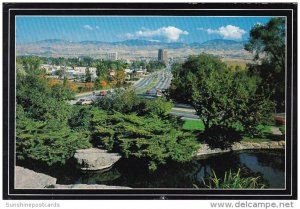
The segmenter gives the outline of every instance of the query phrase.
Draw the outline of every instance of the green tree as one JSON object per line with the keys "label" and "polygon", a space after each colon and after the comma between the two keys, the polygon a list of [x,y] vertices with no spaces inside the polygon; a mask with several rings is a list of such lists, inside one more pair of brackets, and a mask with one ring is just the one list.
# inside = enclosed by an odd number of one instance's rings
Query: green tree
{"label": "green tree", "polygon": [[16,68],[17,76],[23,77],[26,76],[27,73],[26,72],[23,65],[22,60],[23,59],[21,59],[18,57],[17,56],[16,63]]}
{"label": "green tree", "polygon": [[166,67],[166,65],[164,61],[151,61],[153,60],[149,61],[147,70],[150,72],[157,71],[155,70],[160,70]]}
{"label": "green tree", "polygon": [[69,89],[67,85],[58,84],[51,87],[43,72],[39,67],[37,63],[39,63],[38,58],[27,58],[17,61],[21,65],[17,65],[17,68],[22,68],[23,66],[27,66],[24,74],[20,69],[17,70],[16,95],[16,101],[17,105],[16,112],[16,148],[17,160],[32,160],[35,162],[41,162],[49,165],[60,164],[64,164],[74,153],[76,149],[90,147],[89,138],[90,134],[84,131],[76,131],[72,130],[68,123],[72,107],[64,101],[74,96],[74,92]]}
{"label": "green tree", "polygon": [[277,111],[284,111],[285,103],[285,56],[286,58],[285,49],[285,34],[286,24],[284,18],[273,18],[265,24],[257,24],[251,29],[249,42],[245,45],[245,49],[255,54],[254,59],[254,63],[248,65],[249,72],[255,75],[259,75],[262,79],[262,84],[267,91],[266,93],[270,94],[272,99],[277,105]]}
{"label": "green tree", "polygon": [[144,70],[146,67],[147,63],[144,61],[133,61],[131,65],[131,67],[135,69],[136,68],[138,68],[138,70],[141,66]]}
{"label": "green tree", "polygon": [[176,95],[175,100],[179,94],[182,95],[181,101],[184,101],[192,105],[195,109],[197,114],[203,122],[206,130],[215,126],[222,126],[229,127],[238,122],[245,126],[245,130],[253,134],[257,132],[256,126],[265,119],[266,122],[272,112],[273,103],[263,95],[259,94],[260,90],[259,85],[259,79],[254,76],[250,76],[244,71],[233,71],[227,68],[225,64],[218,58],[211,55],[202,54],[198,56],[192,56],[184,63],[176,68],[170,91],[170,96]]}
{"label": "green tree", "polygon": [[87,67],[85,71],[85,82],[88,82],[86,83],[91,82],[92,78],[92,75],[88,67]]}
{"label": "green tree", "polygon": [[81,61],[82,66],[89,67],[91,67],[93,63],[94,59],[93,61],[93,58],[89,57],[84,57],[81,59],[82,63]]}
{"label": "green tree", "polygon": [[122,70],[117,70],[113,79],[114,82],[116,87],[119,87],[124,84],[126,79],[126,75],[124,71]]}
{"label": "green tree", "polygon": [[121,112],[126,114],[129,113],[136,112],[140,109],[139,104],[140,106],[141,99],[136,95],[134,90],[132,89],[124,89],[126,90],[120,89],[116,89],[114,93],[112,95],[102,98],[97,99],[95,103],[95,106],[99,107],[104,110],[107,111],[112,111]]}
{"label": "green tree", "polygon": [[145,110],[144,110],[146,114],[150,114],[152,116],[158,116],[162,118],[168,117],[173,107],[172,103],[168,101],[167,102],[165,98],[157,98],[153,100],[150,100],[146,101],[145,106]]}
{"label": "green tree", "polygon": [[66,160],[72,157],[76,149],[86,148],[91,147],[88,136],[83,133],[79,132],[75,132],[70,129],[67,125],[56,119],[52,119],[45,121],[39,121],[31,119],[29,116],[20,105],[17,105],[16,118],[17,122],[16,133],[16,154],[18,160],[31,160],[40,162],[45,163],[48,165],[61,165],[65,164]]}
{"label": "green tree", "polygon": [[[37,72],[37,71],[41,71],[40,67],[42,63],[42,59],[38,57],[34,56],[28,56],[30,57],[25,57],[22,59],[24,68],[25,69],[27,73],[33,73]],[[39,73],[41,72],[38,72]]]}
{"label": "green tree", "polygon": [[68,79],[67,76],[64,76],[63,83],[63,87],[67,87],[68,83]]}
{"label": "green tree", "polygon": [[65,73],[64,74],[64,70],[60,69],[59,69],[55,71],[55,75],[57,75],[59,79],[63,78]]}
{"label": "green tree", "polygon": [[96,69],[96,75],[99,77],[105,78],[106,77],[108,73],[108,69],[106,65],[101,61],[97,63],[96,66],[97,71]]}
{"label": "green tree", "polygon": [[71,98],[74,96],[74,92],[67,88],[65,88],[61,85],[55,85],[52,89],[47,80],[43,75],[43,72],[36,69],[31,69],[29,74],[23,75],[18,75],[16,85],[16,102],[24,108],[26,112],[30,114],[33,119],[46,121],[44,120],[55,118],[62,121],[65,121],[69,114],[70,106],[63,100]]}

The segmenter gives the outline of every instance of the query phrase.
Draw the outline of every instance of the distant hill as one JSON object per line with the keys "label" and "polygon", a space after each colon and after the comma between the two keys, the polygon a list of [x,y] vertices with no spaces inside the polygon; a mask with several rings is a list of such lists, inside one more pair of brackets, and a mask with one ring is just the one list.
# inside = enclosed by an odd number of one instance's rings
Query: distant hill
{"label": "distant hill", "polygon": [[210,40],[202,43],[202,45],[218,44],[225,44],[230,45],[239,43],[241,43],[233,40],[219,39],[212,39],[214,40]]}
{"label": "distant hill", "polygon": [[47,39],[45,40],[41,40],[39,41],[27,43],[30,44],[64,44],[73,43],[67,40],[61,39]]}
{"label": "distant hill", "polygon": [[[245,52],[244,47],[245,41],[240,42],[232,40],[217,39],[211,40],[201,43],[196,42],[189,44],[178,42],[170,42],[172,43],[161,42],[154,40],[146,40],[136,39],[114,42],[92,41],[88,40],[84,41],[76,42],[60,39],[48,39],[35,42],[19,44],[17,44],[17,55],[29,55],[54,56],[89,56],[96,57],[100,54],[111,52],[119,52],[120,55],[124,54],[128,57],[132,56],[147,57],[152,56],[157,53],[157,49],[162,48],[167,49],[170,53],[177,54],[174,56],[186,56],[191,53],[199,53],[207,51],[213,51],[223,53],[226,51],[234,51],[235,57],[239,55],[239,51]],[[136,52],[136,56],[132,54]]]}
{"label": "distant hill", "polygon": [[127,40],[119,42],[114,42],[111,44],[115,45],[119,45],[134,46],[151,46],[160,44],[160,42],[154,41],[145,40],[133,39],[129,39],[131,40]]}
{"label": "distant hill", "polygon": [[48,40],[43,40],[29,43],[21,44],[18,45],[39,45],[39,47],[44,47],[43,44],[45,45],[52,44],[62,44],[75,45],[73,44],[82,45],[92,45],[92,44],[96,45],[127,46],[162,46],[170,48],[180,48],[184,47],[199,48],[212,48],[212,49],[216,47],[220,49],[224,48],[233,47],[243,47],[243,46],[246,42],[244,41],[240,42],[232,40],[217,39],[211,40],[201,43],[196,42],[189,44],[178,42],[166,43],[153,40],[154,41],[136,39],[132,39],[123,41],[115,42],[91,41],[86,41],[74,42],[66,40],[60,39],[46,39]]}
{"label": "distant hill", "polygon": [[218,39],[213,39],[215,40],[211,40],[201,43],[193,43],[189,45],[193,48],[198,48],[212,50],[242,50],[244,49],[244,45],[246,42],[247,41],[242,41],[240,42],[232,40]]}

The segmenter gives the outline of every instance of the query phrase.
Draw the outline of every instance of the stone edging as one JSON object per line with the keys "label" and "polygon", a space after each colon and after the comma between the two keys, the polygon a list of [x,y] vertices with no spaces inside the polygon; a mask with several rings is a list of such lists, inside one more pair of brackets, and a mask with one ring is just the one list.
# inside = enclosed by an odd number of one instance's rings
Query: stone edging
{"label": "stone edging", "polygon": [[285,141],[283,140],[279,141],[274,141],[257,143],[253,142],[244,142],[234,143],[231,148],[232,149],[227,149],[223,150],[219,148],[214,149],[210,149],[210,147],[206,144],[201,144],[201,148],[199,148],[195,156],[197,157],[205,155],[221,153],[232,151],[245,150],[251,150],[256,149],[254,150],[261,149],[285,149]]}

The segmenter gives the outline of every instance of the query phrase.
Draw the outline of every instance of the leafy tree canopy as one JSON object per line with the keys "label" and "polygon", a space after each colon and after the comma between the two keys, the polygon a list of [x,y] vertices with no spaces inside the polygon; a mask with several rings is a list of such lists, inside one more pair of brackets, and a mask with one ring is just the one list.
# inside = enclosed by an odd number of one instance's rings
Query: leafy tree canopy
{"label": "leafy tree canopy", "polygon": [[258,24],[253,27],[250,32],[250,38],[249,43],[245,44],[245,49],[255,54],[254,63],[248,65],[249,72],[255,75],[259,75],[262,79],[262,84],[267,91],[266,93],[271,94],[271,99],[276,103],[277,107],[276,106],[277,111],[284,111],[285,101],[285,55],[286,57],[285,50],[285,31],[286,27],[284,18],[272,18],[268,23],[264,24]]}
{"label": "leafy tree canopy", "polygon": [[259,87],[260,79],[255,76],[250,76],[244,71],[237,71],[230,69],[218,58],[214,56],[205,54],[197,56],[191,56],[186,62],[179,66],[174,70],[174,78],[171,85],[170,92],[170,96],[176,100],[180,94],[180,100],[191,104],[195,109],[197,114],[203,122],[207,131],[212,126],[220,125],[229,127],[234,123],[238,122],[244,125],[249,132],[254,133],[255,129],[259,122],[266,121],[272,112],[273,104],[264,94],[260,94],[261,91]]}

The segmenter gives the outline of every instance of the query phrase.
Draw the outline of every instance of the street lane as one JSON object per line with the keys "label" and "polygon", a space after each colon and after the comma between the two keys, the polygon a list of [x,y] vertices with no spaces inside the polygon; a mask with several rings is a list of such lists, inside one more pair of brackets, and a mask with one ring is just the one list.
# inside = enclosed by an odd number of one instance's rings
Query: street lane
{"label": "street lane", "polygon": [[[152,82],[156,75],[157,77],[157,82],[154,87],[152,87],[146,94],[147,90],[146,89],[143,93],[139,94],[138,95],[148,99],[154,99],[157,97],[156,94],[156,90],[158,89],[163,90],[168,89],[171,83],[172,77],[172,73],[166,70],[163,70],[157,73],[154,73],[146,77],[132,85],[132,86],[136,91],[141,90],[145,88]],[[195,111],[190,105],[174,103],[174,108],[172,108],[171,114],[175,116],[180,117],[184,120],[199,120],[199,118],[195,113]],[[98,98],[102,98],[99,96],[95,96],[92,91],[87,93],[83,93],[76,96],[76,100],[68,101],[69,104],[73,105],[80,99],[86,99],[95,100]],[[100,90],[94,92],[96,95],[99,94]]]}

